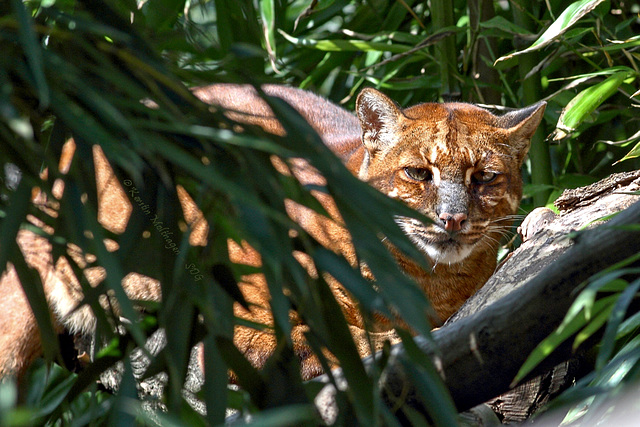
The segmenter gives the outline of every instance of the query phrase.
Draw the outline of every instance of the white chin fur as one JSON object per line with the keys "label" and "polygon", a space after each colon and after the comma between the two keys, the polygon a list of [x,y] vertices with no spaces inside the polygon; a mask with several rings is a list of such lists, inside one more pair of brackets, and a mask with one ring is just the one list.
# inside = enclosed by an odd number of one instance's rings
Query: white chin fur
{"label": "white chin fur", "polygon": [[452,247],[445,248],[441,247],[444,245],[435,245],[427,243],[419,239],[414,238],[410,236],[411,239],[418,248],[425,253],[435,264],[439,263],[454,264],[462,261],[470,255],[473,250],[473,246],[468,245],[460,246],[449,245]]}
{"label": "white chin fur", "polygon": [[414,244],[436,264],[440,263],[453,264],[461,262],[471,254],[476,245],[464,245],[453,241],[438,243],[431,243],[420,237],[420,235],[414,232],[414,228],[424,228],[425,226],[416,220],[404,217],[398,217],[396,221]]}

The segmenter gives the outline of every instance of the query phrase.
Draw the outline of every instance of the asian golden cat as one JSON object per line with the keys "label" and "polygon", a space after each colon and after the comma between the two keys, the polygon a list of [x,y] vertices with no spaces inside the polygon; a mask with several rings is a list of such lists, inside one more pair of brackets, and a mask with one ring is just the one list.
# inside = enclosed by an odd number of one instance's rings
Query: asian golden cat
{"label": "asian golden cat", "polygon": [[[353,174],[388,196],[397,198],[434,221],[428,224],[406,217],[397,217],[396,222],[422,252],[433,268],[426,270],[393,248],[389,248],[402,268],[426,294],[442,321],[452,314],[494,273],[500,237],[511,224],[522,195],[520,168],[527,153],[530,141],[543,116],[545,102],[499,116],[471,104],[457,103],[425,103],[404,109],[375,89],[364,89],[357,98],[355,115],[307,91],[275,85],[265,85],[262,90],[269,95],[282,98],[300,113]],[[18,243],[28,264],[39,272],[54,319],[58,325],[71,331],[89,333],[93,330],[95,321],[90,308],[75,309],[82,299],[82,290],[65,256],[53,260],[49,241],[23,229],[18,236]],[[41,350],[37,325],[13,267],[9,263],[0,283],[0,376],[21,375]],[[250,86],[216,84],[194,89],[193,93],[204,102],[223,108],[234,121],[258,125],[268,132],[279,134],[285,133],[268,106]],[[287,206],[289,215],[322,244],[355,264],[355,255],[348,232],[340,225],[338,210],[329,195],[318,195],[319,200],[336,221],[291,202]],[[99,203],[98,221],[108,230],[119,233],[125,229],[132,205],[100,149],[96,145],[94,155]],[[241,290],[252,307],[251,312],[237,306],[236,315],[266,324],[273,322],[267,308],[269,296],[264,277],[255,274],[242,278]],[[275,337],[267,332],[236,326],[235,344],[255,366],[262,366],[275,347]],[[331,284],[363,356],[369,349],[357,304],[334,280]],[[292,313],[294,349],[300,358],[303,378],[310,378],[322,373],[322,367],[305,345],[304,332],[307,327]],[[186,221],[194,227],[190,242],[194,245],[205,245],[207,225],[197,207],[183,188],[177,187]],[[133,272],[124,278],[123,286],[131,299],[161,299],[159,283],[153,279]],[[322,177],[304,161],[297,159],[274,159],[275,166],[283,172],[291,170],[302,183],[323,183]],[[232,262],[260,266],[260,256],[253,249],[229,243]],[[75,144],[71,141],[66,144],[60,163],[61,172],[69,168]],[[104,279],[104,269],[95,267],[84,271],[93,286]],[[384,336],[393,332],[390,324],[382,322],[373,329]],[[81,262],[83,256],[69,247],[69,256]]]}

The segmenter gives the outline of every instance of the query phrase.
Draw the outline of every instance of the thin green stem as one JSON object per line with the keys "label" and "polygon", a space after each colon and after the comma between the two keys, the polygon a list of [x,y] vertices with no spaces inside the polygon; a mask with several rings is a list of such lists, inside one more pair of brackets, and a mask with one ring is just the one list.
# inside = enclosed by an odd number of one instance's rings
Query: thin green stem
{"label": "thin green stem", "polygon": [[[448,36],[436,44],[436,54],[441,72],[441,86],[440,95],[445,98],[460,95],[460,86],[456,78],[457,70],[457,58],[456,41],[453,36]],[[433,32],[435,33],[446,27],[450,27],[454,25],[454,15],[452,2],[447,0],[432,0],[431,7]]]}
{"label": "thin green stem", "polygon": [[[537,186],[552,185],[553,181],[553,177],[549,145],[544,136],[544,121],[532,139],[529,154],[531,165],[531,183]],[[520,56],[519,65],[519,73],[522,80],[522,100],[524,104],[529,105],[538,101],[541,97],[541,87],[539,79],[534,78],[536,75],[526,78],[528,72],[538,64],[538,54],[534,52]],[[530,16],[525,12],[528,8],[524,5],[525,0],[511,0],[514,5],[513,10],[514,22],[524,28],[535,31],[534,23]],[[551,190],[546,190],[534,194],[533,199],[535,206],[542,206],[547,203]]]}

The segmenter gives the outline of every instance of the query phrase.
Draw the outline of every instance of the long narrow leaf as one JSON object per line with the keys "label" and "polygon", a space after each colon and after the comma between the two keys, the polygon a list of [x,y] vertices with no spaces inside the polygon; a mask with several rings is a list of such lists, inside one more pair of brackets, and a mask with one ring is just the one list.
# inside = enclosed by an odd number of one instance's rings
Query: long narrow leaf
{"label": "long narrow leaf", "polygon": [[419,349],[414,340],[409,334],[404,331],[399,331],[406,352],[412,363],[405,361],[403,365],[413,379],[417,389],[423,400],[429,407],[429,413],[434,419],[435,425],[442,426],[457,425],[455,418],[451,416],[455,413],[455,407],[453,402],[448,394],[439,374],[433,364],[433,362],[424,352]]}
{"label": "long narrow leaf", "polygon": [[501,56],[495,63],[507,60],[516,56],[531,52],[542,48],[550,44],[572,27],[578,21],[605,0],[581,0],[573,3],[566,8],[563,12],[543,34],[529,47],[523,50],[515,52],[509,55]]}
{"label": "long narrow leaf", "polygon": [[563,110],[553,135],[553,140],[559,140],[564,138],[571,133],[592,113],[607,99],[612,95],[629,76],[629,73],[625,71],[615,73],[599,83],[582,91],[571,100]]}
{"label": "long narrow leaf", "polygon": [[[47,358],[52,361],[59,352],[57,335],[55,331],[44,291],[42,279],[46,279],[48,276],[45,271],[41,274],[28,265],[16,241],[21,224],[25,221],[31,199],[31,188],[27,179],[22,179],[18,185],[10,200],[8,213],[0,225],[0,265],[3,271],[8,267],[7,261],[12,261],[21,285],[30,304],[38,326],[42,348]],[[47,247],[35,247],[42,250]],[[34,248],[26,248],[28,252]],[[52,264],[49,268],[53,268]]]}
{"label": "long narrow leaf", "polygon": [[[589,324],[589,320],[586,316],[584,311],[580,311],[579,315],[573,317],[572,320],[554,332],[544,340],[534,349],[520,369],[513,381],[512,385],[517,384],[561,344]],[[612,309],[614,303],[617,298],[616,294],[601,299],[595,302],[592,311],[592,316],[598,316],[603,310]]]}
{"label": "long narrow leaf", "polygon": [[611,356],[613,352],[615,341],[619,328],[627,312],[627,310],[633,299],[640,288],[640,279],[638,279],[629,284],[627,288],[620,295],[618,300],[613,308],[612,315],[608,317],[605,332],[601,342],[601,347],[596,360],[596,369],[601,369]]}
{"label": "long narrow leaf", "polygon": [[13,9],[18,18],[20,37],[29,66],[33,78],[38,91],[41,108],[47,108],[50,101],[49,89],[45,75],[41,48],[32,27],[32,22],[27,13],[26,8],[22,1],[18,0],[11,0]]}
{"label": "long narrow leaf", "polygon": [[404,53],[413,47],[403,45],[386,43],[355,40],[316,40],[296,38],[280,30],[280,33],[289,41],[294,44],[305,47],[323,51],[350,52],[366,52],[373,51],[397,53]]}

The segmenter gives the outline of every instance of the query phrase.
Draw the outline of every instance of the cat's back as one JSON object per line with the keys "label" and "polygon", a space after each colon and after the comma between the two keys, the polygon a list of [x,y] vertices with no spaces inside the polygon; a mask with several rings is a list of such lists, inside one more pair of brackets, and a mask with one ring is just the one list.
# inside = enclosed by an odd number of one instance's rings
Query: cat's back
{"label": "cat's back", "polygon": [[[355,115],[328,100],[309,91],[285,86],[268,84],[261,87],[266,94],[283,100],[294,108],[313,128],[320,136],[325,144],[340,157],[347,157],[361,146],[361,129],[359,121]],[[276,119],[271,107],[260,97],[254,87],[249,85],[223,84],[215,84],[193,89],[193,93],[204,102],[227,110],[226,115],[235,121],[261,126],[265,131],[283,136],[285,132],[281,124]]]}

